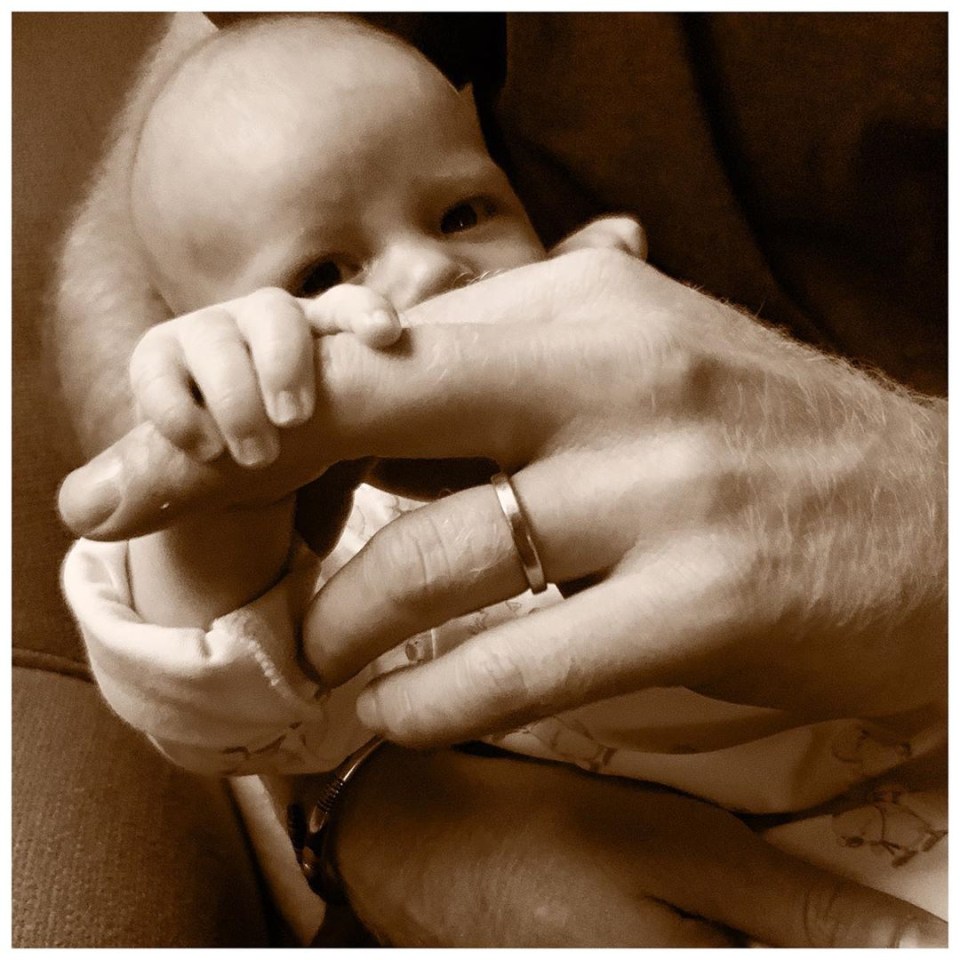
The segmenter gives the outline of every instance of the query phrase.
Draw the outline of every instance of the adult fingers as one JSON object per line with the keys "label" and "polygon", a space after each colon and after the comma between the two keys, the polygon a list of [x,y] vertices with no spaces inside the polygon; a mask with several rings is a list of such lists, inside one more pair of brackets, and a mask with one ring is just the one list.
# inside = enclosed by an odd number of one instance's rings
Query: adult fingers
{"label": "adult fingers", "polygon": [[743,905],[758,939],[771,938],[769,942],[787,947],[947,947],[947,922],[909,903],[783,855],[788,865],[769,874],[770,883],[761,889],[759,884],[753,906]]}
{"label": "adult fingers", "polygon": [[637,574],[615,575],[555,605],[519,619],[507,621],[477,635],[431,662],[379,677],[361,694],[357,709],[364,723],[400,744],[419,747],[453,743],[486,735],[595,701],[650,686],[668,686],[697,678],[729,634],[733,613],[727,591],[715,583],[678,575],[698,548],[687,551],[666,549]]}
{"label": "adult fingers", "polygon": [[[405,639],[446,620],[515,595],[527,588],[503,515],[498,514],[492,489],[474,488],[450,496],[437,503],[402,516],[377,533],[350,563],[335,574],[315,597],[303,622],[304,655],[328,686],[338,686],[386,650]],[[464,528],[464,519],[469,517],[470,531]],[[357,595],[365,597],[362,605],[356,602]]]}
{"label": "adult fingers", "polygon": [[[377,532],[359,553],[324,585],[309,608],[304,625],[305,653],[314,667],[332,686],[339,685],[379,655],[412,635],[526,590],[527,583],[508,523],[491,485],[483,483],[402,515]],[[575,457],[557,457],[529,466],[513,477],[513,485],[526,509],[527,518],[549,581],[565,583],[612,567],[630,547],[629,525],[616,523],[616,517],[630,512],[639,501],[642,512],[644,499],[659,500],[660,482],[634,485],[648,488],[638,493],[609,457],[598,468]],[[598,502],[613,524],[598,524],[596,514]],[[648,532],[654,535],[657,521],[650,520]],[[651,458],[649,472],[656,472],[656,464]],[[357,595],[366,598],[364,604],[356,604]],[[640,461],[631,468],[631,480]]]}
{"label": "adult fingers", "polygon": [[734,852],[720,848],[718,857],[671,857],[670,869],[660,874],[664,885],[660,895],[682,909],[738,929],[763,943],[785,947],[947,947],[947,924],[919,907],[819,868],[780,851],[751,833]]}
{"label": "adult fingers", "polygon": [[[628,575],[624,559],[647,579],[649,601],[662,594],[664,603],[682,605],[682,591],[720,591],[738,575],[737,543],[721,536],[696,534],[703,516],[710,513],[715,493],[703,490],[702,454],[688,435],[666,441],[640,431],[632,442],[622,441],[615,449],[560,451],[525,467],[511,478],[549,581],[563,585],[615,571],[619,579]],[[521,592],[528,587],[509,525],[492,487],[485,483],[414,510],[385,525],[317,594],[307,615],[304,631],[306,657],[331,685],[339,685],[385,651],[417,633]],[[641,549],[661,560],[642,569]],[[644,596],[637,597],[637,610],[644,609]]]}
{"label": "adult fingers", "polygon": [[[307,423],[282,432],[278,461],[258,472],[257,482],[237,484],[237,473],[220,459],[204,470],[189,470],[152,425],[136,429],[68,477],[61,488],[60,507],[63,519],[76,534],[99,539],[119,539],[164,527],[172,514],[158,513],[157,504],[166,503],[179,514],[201,505],[236,502],[251,488],[260,496],[269,489],[279,498],[321,474],[334,461],[372,455],[415,458],[490,457],[508,468],[529,460],[559,418],[559,402],[543,410],[545,384],[520,372],[516,352],[531,347],[541,356],[545,347],[505,340],[488,327],[422,327],[406,332],[402,349],[390,354],[373,351],[349,336],[327,337],[314,342],[315,360],[322,379],[318,409]],[[576,357],[570,357],[568,365],[576,369]]]}
{"label": "adult fingers", "polygon": [[642,892],[677,909],[739,931],[764,944],[785,947],[855,947],[946,946],[946,924],[920,908],[817,867],[777,849],[732,814],[708,802],[639,784],[598,783],[595,777],[583,782],[585,796],[582,811],[608,810],[613,830],[622,834],[624,821],[636,823],[636,833],[623,839],[620,871]]}
{"label": "adult fingers", "polygon": [[[59,511],[64,522],[75,534],[100,539],[116,539],[139,536],[161,528],[190,509],[202,506],[241,479],[241,468],[225,457],[207,464],[197,460],[175,446],[160,433],[152,423],[147,422],[136,427],[105,451],[68,476],[61,485],[58,496]],[[256,472],[244,471],[252,481],[259,476]],[[187,492],[177,498],[177,490]]]}

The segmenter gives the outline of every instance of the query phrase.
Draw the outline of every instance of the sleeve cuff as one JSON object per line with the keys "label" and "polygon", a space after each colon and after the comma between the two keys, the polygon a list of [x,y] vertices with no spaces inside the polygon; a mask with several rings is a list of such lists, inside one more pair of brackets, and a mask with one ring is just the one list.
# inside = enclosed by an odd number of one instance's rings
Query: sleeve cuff
{"label": "sleeve cuff", "polygon": [[297,662],[299,627],[317,577],[317,563],[305,547],[301,547],[288,575],[256,601],[213,622],[210,629],[161,627],[144,622],[132,607],[127,567],[127,544],[79,540],[68,553],[62,569],[63,591],[80,627],[94,674],[105,700],[121,718],[146,734],[173,762],[201,772],[225,775],[271,770],[290,773],[329,769],[370,735],[356,720],[354,701],[369,678],[363,673],[335,691],[323,691],[303,673]]}

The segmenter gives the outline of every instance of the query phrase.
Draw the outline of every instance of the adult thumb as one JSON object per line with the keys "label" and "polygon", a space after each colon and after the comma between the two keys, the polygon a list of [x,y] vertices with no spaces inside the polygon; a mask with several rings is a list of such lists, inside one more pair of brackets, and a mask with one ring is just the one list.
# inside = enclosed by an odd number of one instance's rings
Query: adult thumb
{"label": "adult thumb", "polygon": [[212,463],[201,463],[175,447],[148,422],[132,430],[96,457],[67,476],[59,489],[58,506],[62,520],[75,534],[98,540],[118,539],[139,536],[169,525],[172,520],[209,503],[224,506],[273,502],[297,487],[295,483],[283,490],[272,490],[268,481],[276,478],[261,471],[245,470],[225,456]]}

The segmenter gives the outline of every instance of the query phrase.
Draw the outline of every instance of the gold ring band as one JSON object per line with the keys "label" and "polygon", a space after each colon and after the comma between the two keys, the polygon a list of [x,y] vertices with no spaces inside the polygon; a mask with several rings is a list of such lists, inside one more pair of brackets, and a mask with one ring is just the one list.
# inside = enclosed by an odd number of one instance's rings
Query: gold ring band
{"label": "gold ring band", "polygon": [[508,475],[501,472],[491,477],[490,482],[496,494],[501,509],[508,522],[515,547],[531,592],[535,594],[542,592],[546,589],[547,583],[540,557],[524,512]]}

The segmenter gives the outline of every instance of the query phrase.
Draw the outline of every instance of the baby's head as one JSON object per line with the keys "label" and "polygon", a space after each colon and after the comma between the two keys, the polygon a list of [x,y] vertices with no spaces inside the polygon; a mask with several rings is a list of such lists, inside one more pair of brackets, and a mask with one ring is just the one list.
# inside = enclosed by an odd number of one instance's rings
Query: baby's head
{"label": "baby's head", "polygon": [[509,182],[487,153],[470,95],[458,93],[430,63],[406,44],[352,20],[336,16],[279,17],[234,27],[215,35],[179,65],[151,108],[140,138],[132,178],[132,214],[152,267],[154,283],[174,312],[181,313],[273,285],[310,297],[340,282],[354,280],[375,288],[401,309],[484,274],[539,260],[544,252]]}

